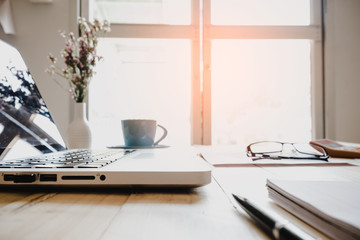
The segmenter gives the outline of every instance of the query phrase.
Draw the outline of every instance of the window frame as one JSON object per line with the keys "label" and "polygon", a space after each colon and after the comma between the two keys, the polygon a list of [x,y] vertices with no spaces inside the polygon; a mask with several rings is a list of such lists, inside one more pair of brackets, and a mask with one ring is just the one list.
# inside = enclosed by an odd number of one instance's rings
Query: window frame
{"label": "window frame", "polygon": [[[307,39],[311,40],[311,111],[312,138],[320,138],[324,137],[324,116],[323,47],[322,14],[323,0],[310,0],[311,7],[310,20],[310,25],[306,26],[286,26],[232,25],[211,25],[211,0],[191,0],[191,25],[140,24],[127,24],[111,23],[112,32],[108,33],[107,37],[112,38],[154,38],[177,39],[191,39],[191,97],[191,138],[190,143],[193,145],[211,145],[211,41],[217,39]],[[81,0],[80,15],[88,19],[92,19],[91,7],[92,5],[92,0]]]}
{"label": "window frame", "polygon": [[310,0],[310,24],[307,26],[274,26],[268,25],[264,26],[254,25],[233,25],[229,26],[225,25],[211,25],[211,0],[204,0],[203,11],[203,57],[204,61],[203,82],[204,93],[203,128],[203,140],[202,144],[207,145],[211,145],[211,141],[212,137],[211,132],[211,47],[211,41],[217,39],[307,39],[312,40],[311,49],[311,112],[312,138],[322,138],[324,135],[324,114],[323,85],[322,36],[322,0]]}
{"label": "window frame", "polygon": [[[200,68],[201,70],[200,61],[200,14],[200,0],[191,0],[191,21],[190,25],[176,25],[154,24],[129,24],[111,23],[111,32],[107,34],[107,37],[112,38],[154,38],[177,39],[189,39],[191,42],[191,86],[192,86],[191,93],[191,130],[191,138],[190,143],[193,145],[198,144],[196,145],[202,144],[202,136],[203,134],[201,125],[202,119],[201,109],[202,107],[201,84],[200,77],[201,79]],[[93,19],[91,11],[92,0],[82,0],[83,11],[81,11],[80,15],[88,19]]]}

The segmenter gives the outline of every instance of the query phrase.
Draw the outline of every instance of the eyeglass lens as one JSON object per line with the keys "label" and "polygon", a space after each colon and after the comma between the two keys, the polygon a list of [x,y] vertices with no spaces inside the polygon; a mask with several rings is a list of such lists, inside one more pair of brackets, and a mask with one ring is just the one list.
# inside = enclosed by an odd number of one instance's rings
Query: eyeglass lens
{"label": "eyeglass lens", "polygon": [[298,152],[306,154],[316,155],[321,156],[326,155],[326,153],[324,149],[316,145],[310,144],[293,144],[294,147]]}
{"label": "eyeglass lens", "polygon": [[[255,154],[268,153],[282,152],[283,150],[283,145],[287,143],[275,142],[258,142],[260,143],[255,143],[250,146],[250,150]],[[326,153],[324,149],[316,145],[306,143],[304,144],[295,144],[289,143],[289,145],[293,146],[297,152],[304,154],[320,156],[322,156],[326,155]]]}
{"label": "eyeglass lens", "polygon": [[250,146],[250,150],[254,153],[266,153],[281,152],[282,150],[283,144],[278,142],[258,142],[260,143],[255,143]]}

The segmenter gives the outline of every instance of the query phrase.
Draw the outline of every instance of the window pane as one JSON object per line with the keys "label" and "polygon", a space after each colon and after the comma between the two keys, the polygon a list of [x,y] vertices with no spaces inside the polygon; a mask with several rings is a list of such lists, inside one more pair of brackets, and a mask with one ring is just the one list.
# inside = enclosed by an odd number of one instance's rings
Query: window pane
{"label": "window pane", "polygon": [[[190,40],[183,40],[173,39],[169,40],[161,39],[107,39],[100,40],[98,53],[105,58],[97,67],[94,81],[90,84],[89,111],[89,118],[92,125],[95,146],[103,146],[124,144],[121,126],[121,119],[154,119],[167,128],[169,133],[162,144],[175,145],[190,145],[190,93],[191,87],[190,74]],[[160,136],[162,131],[158,130]]]}
{"label": "window pane", "polygon": [[212,46],[212,144],[239,144],[244,145],[252,142],[264,140],[293,141],[298,142],[309,141],[311,136],[310,75],[310,40],[213,40]]}
{"label": "window pane", "polygon": [[310,25],[310,0],[211,0],[211,23],[215,25]]}
{"label": "window pane", "polygon": [[113,23],[147,24],[161,24],[184,25],[189,25],[191,22],[191,0],[95,0],[94,5],[94,17],[98,19],[106,19]]}

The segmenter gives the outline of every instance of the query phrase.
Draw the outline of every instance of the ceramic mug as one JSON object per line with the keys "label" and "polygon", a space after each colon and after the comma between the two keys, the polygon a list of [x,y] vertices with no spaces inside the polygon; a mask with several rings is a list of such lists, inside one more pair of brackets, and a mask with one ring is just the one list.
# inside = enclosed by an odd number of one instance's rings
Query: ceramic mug
{"label": "ceramic mug", "polygon": [[[121,121],[122,125],[123,136],[124,138],[125,146],[152,146],[157,145],[161,141],[167,136],[167,129],[164,127],[158,124],[156,120],[144,119],[129,119]],[[155,142],[155,137],[157,126],[163,130],[163,134],[160,139]]]}

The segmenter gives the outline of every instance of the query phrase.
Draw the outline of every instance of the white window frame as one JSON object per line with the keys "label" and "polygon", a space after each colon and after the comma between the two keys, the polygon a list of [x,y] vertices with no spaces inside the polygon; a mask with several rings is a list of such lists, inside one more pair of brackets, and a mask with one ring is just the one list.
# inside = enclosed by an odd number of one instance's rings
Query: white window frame
{"label": "white window frame", "polygon": [[[191,25],[174,25],[152,24],[123,24],[111,23],[111,32],[107,34],[107,37],[122,38],[152,38],[175,39],[187,39],[191,40],[191,82],[192,90],[191,108],[191,144],[202,144],[202,131],[201,124],[202,120],[201,109],[201,91],[200,80],[201,76],[200,73],[201,66],[200,65],[200,33],[199,29],[200,23],[200,0],[192,0],[191,7]],[[86,18],[92,19],[90,10],[91,8],[91,0],[82,0],[82,7],[85,11],[80,14]]]}
{"label": "white window frame", "polygon": [[204,0],[203,29],[203,52],[204,66],[203,77],[204,97],[203,145],[211,145],[211,58],[211,41],[217,39],[307,39],[312,40],[311,49],[311,101],[312,133],[312,138],[321,138],[324,136],[323,89],[322,34],[322,19],[321,14],[322,4],[322,0],[311,0],[311,17],[309,26],[247,26],[243,25],[239,26],[211,25],[211,0]]}
{"label": "white window frame", "polygon": [[[192,0],[191,7],[191,25],[185,25],[139,24],[120,24],[112,23],[111,27],[112,31],[106,36],[117,38],[153,38],[176,39],[187,39],[191,40],[191,79],[192,85],[191,114],[191,144],[200,145],[211,145],[211,41],[217,39],[307,39],[312,40],[311,49],[311,96],[312,138],[322,138],[324,135],[324,120],[323,65],[322,20],[322,0],[310,0],[311,4],[311,15],[310,25],[306,26],[250,26],[240,25],[236,26],[214,25],[211,24],[211,0]],[[91,0],[81,0],[81,16],[91,19]],[[200,33],[200,22],[202,19],[203,31]],[[200,12],[200,4],[202,4],[203,12]],[[201,50],[200,41],[203,41]]]}

